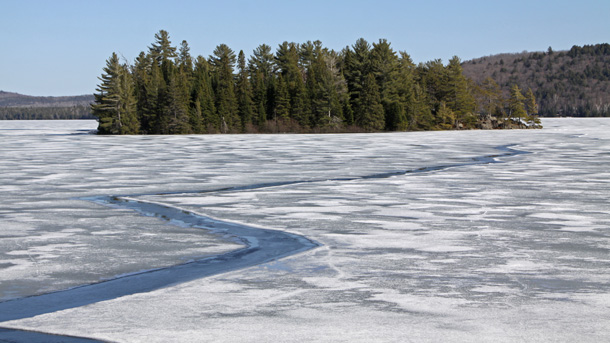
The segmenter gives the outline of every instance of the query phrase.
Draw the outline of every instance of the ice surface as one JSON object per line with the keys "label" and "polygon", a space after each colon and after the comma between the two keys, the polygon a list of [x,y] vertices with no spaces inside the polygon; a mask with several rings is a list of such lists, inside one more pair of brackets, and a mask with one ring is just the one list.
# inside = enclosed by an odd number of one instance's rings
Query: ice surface
{"label": "ice surface", "polygon": [[[205,341],[371,341],[464,342],[565,341],[595,342],[610,341],[610,213],[609,209],[610,119],[544,119],[544,130],[470,131],[337,135],[243,135],[102,137],[78,134],[95,127],[92,122],[44,122],[41,129],[16,130],[38,122],[0,122],[0,188],[0,292],[5,299],[65,288],[126,273],[176,264],[182,261],[235,249],[236,245],[218,237],[125,210],[112,210],[78,199],[85,196],[122,195],[186,209],[224,220],[305,235],[324,246],[285,259],[148,292],[121,297],[86,306],[4,323],[0,326],[126,342]],[[507,154],[495,147],[506,146],[531,153],[496,157],[500,163],[484,164],[480,157]],[[453,165],[457,167],[377,178],[358,178],[363,176]]]}

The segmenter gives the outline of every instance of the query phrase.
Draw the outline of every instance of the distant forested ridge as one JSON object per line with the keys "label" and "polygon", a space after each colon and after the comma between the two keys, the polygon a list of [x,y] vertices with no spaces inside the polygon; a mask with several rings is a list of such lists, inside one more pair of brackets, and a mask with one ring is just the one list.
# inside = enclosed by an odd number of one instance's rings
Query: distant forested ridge
{"label": "distant forested ridge", "polygon": [[598,45],[573,46],[569,51],[554,51],[551,47],[545,52],[526,52],[515,54],[503,54],[478,58],[463,63],[464,74],[476,82],[481,82],[488,77],[492,77],[506,94],[515,83],[523,89],[532,88],[539,103],[539,115],[544,116],[577,116],[581,117],[598,116],[610,116],[610,44],[596,44]]}
{"label": "distant forested ridge", "polygon": [[70,96],[56,97],[39,97],[23,95],[22,94],[0,91],[0,120],[23,120],[46,119],[95,119],[91,112],[90,104],[94,101],[93,95]]}
{"label": "distant forested ridge", "polygon": [[148,50],[140,53],[133,64],[120,60],[114,52],[108,60],[102,73],[92,109],[99,122],[98,133],[103,134],[174,134],[207,133],[306,132],[357,132],[524,127],[537,127],[537,102],[531,90],[525,93],[515,85],[510,93],[504,98],[494,80],[488,79],[476,84],[465,77],[460,59],[454,56],[446,66],[439,60],[415,65],[406,52],[396,52],[384,38],[372,44],[361,38],[339,52],[323,47],[320,41],[299,44],[284,42],[273,52],[270,46],[262,43],[247,59],[243,51],[236,53],[225,44],[218,45],[208,58],[191,56],[189,44],[183,40],[179,47],[172,46],[168,32],[160,30]]}

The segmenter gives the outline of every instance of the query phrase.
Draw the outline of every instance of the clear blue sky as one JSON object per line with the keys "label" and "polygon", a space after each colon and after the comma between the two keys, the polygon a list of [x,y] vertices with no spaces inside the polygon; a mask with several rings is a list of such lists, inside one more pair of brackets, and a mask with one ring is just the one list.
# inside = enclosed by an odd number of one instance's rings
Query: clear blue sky
{"label": "clear blue sky", "polygon": [[155,33],[162,29],[167,30],[175,46],[187,39],[193,55],[209,56],[217,44],[225,43],[237,52],[243,49],[247,56],[260,44],[265,43],[275,48],[282,41],[301,42],[320,39],[326,47],[339,50],[362,37],[371,42],[386,37],[395,50],[405,50],[417,63],[439,58],[445,62],[455,54],[463,60],[504,52],[545,51],[550,45],[555,50],[566,50],[572,46],[610,42],[610,0],[604,0],[515,0],[507,1],[485,0],[424,0],[420,1],[394,0],[300,0],[217,0],[213,1],[181,0],[137,0],[0,0],[0,90],[32,95],[73,95],[93,93],[106,60],[115,51],[131,61],[153,42]]}

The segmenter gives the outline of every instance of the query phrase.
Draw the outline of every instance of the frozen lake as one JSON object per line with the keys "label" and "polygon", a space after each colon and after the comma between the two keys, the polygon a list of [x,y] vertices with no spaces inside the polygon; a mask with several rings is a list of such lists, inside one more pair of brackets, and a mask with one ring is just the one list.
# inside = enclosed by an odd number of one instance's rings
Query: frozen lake
{"label": "frozen lake", "polygon": [[202,230],[166,216],[145,216],[124,207],[111,208],[85,199],[103,196],[128,196],[131,200],[212,217],[223,223],[236,223],[304,237],[322,246],[281,259],[140,293],[109,297],[105,301],[0,323],[1,327],[124,342],[211,341],[332,341],[497,342],[532,341],[593,342],[610,340],[610,119],[543,119],[544,130],[419,132],[370,134],[314,135],[98,136],[86,134],[98,124],[93,121],[0,121],[0,302],[0,308],[25,297],[49,293],[226,254],[244,247],[235,237]]}

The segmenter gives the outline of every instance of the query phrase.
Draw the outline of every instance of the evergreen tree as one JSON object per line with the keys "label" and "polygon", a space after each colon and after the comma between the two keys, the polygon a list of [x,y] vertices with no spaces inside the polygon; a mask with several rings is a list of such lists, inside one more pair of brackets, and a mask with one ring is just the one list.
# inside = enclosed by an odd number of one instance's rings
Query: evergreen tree
{"label": "evergreen tree", "polygon": [[170,124],[176,121],[171,117],[178,114],[176,106],[172,103],[176,100],[174,89],[176,82],[173,78],[176,66],[174,60],[177,56],[176,51],[176,47],[172,47],[168,31],[160,30],[155,36],[155,42],[149,48],[149,53],[153,62],[151,68],[151,93],[154,94],[154,102],[155,108],[153,112],[152,126],[151,133],[162,134],[166,134],[170,133]]}
{"label": "evergreen tree", "polygon": [[213,85],[216,97],[216,106],[221,122],[221,132],[225,133],[231,131],[235,131],[239,130],[240,122],[237,112],[237,100],[234,91],[234,77],[233,72],[236,61],[235,53],[226,44],[221,44],[214,49],[214,53],[210,58],[210,63],[212,67],[213,75]]}
{"label": "evergreen tree", "polygon": [[176,55],[176,47],[172,47],[168,31],[161,30],[155,34],[155,43],[153,43],[149,49],[152,56],[158,63],[160,63],[165,60],[173,59]]}
{"label": "evergreen tree", "polygon": [[156,106],[156,99],[157,97],[152,86],[152,77],[151,73],[152,67],[152,60],[150,55],[143,52],[141,52],[135,61],[135,64],[132,72],[134,80],[137,105],[137,113],[140,129],[139,131],[144,134],[152,132],[152,124],[155,118]]}
{"label": "evergreen tree", "polygon": [[538,106],[536,102],[536,98],[531,88],[528,88],[528,91],[526,92],[525,99],[525,103],[526,109],[528,116],[533,116],[538,114]]}
{"label": "evergreen tree", "polygon": [[177,62],[178,62],[178,66],[182,72],[186,74],[190,78],[193,71],[193,62],[192,58],[190,54],[190,48],[185,40],[183,40],[179,52]]}
{"label": "evergreen tree", "polygon": [[419,82],[414,85],[413,104],[412,111],[413,115],[411,119],[412,120],[410,125],[412,129],[417,130],[431,130],[435,128],[435,119],[432,113],[432,107],[428,104],[430,104],[429,95]]}
{"label": "evergreen tree", "polygon": [[275,63],[273,54],[271,52],[271,47],[265,44],[262,44],[253,51],[253,54],[249,60],[249,67],[252,72],[257,71],[261,72],[264,80],[268,81],[273,78],[275,71]]}
{"label": "evergreen tree", "polygon": [[357,125],[368,131],[375,131],[383,129],[385,124],[384,111],[380,98],[379,90],[375,78],[373,74],[369,74],[365,80],[360,95],[360,103],[358,115],[355,117]]}
{"label": "evergreen tree", "polygon": [[169,112],[168,115],[169,121],[168,134],[183,134],[192,133],[193,131],[190,124],[191,120],[197,126],[197,119],[190,116],[190,87],[187,74],[181,70],[175,70],[171,77],[168,89],[169,97],[168,108]]}
{"label": "evergreen tree", "polygon": [[531,88],[528,88],[525,97],[524,102],[527,114],[527,121],[529,125],[540,124],[540,120],[537,116],[538,112],[538,107],[535,96]]}
{"label": "evergreen tree", "polygon": [[444,118],[440,117],[438,112],[440,107],[441,101],[447,100],[449,91],[447,71],[440,59],[437,59],[418,66],[417,71],[419,80],[418,81],[421,85],[422,89],[426,94],[426,98],[428,101],[427,105],[430,109],[434,119],[434,123],[428,123],[423,127],[426,129],[432,129],[439,125],[443,122]]}
{"label": "evergreen tree", "polygon": [[241,122],[241,130],[242,132],[246,131],[246,128],[252,125],[252,119],[254,111],[252,96],[253,97],[250,80],[249,82],[248,73],[245,62],[245,54],[240,50],[238,57],[238,70],[236,94],[238,103],[238,112]]}
{"label": "evergreen tree", "polygon": [[99,122],[98,131],[101,134],[134,134],[138,133],[138,125],[136,109],[136,101],[134,91],[133,80],[126,65],[121,65],[115,52],[111,56],[106,62],[106,66],[103,73],[100,78],[101,83],[96,90],[100,93],[95,93],[95,101],[91,106],[93,115],[97,117]]}
{"label": "evergreen tree", "polygon": [[285,42],[279,45],[276,54],[276,62],[278,70],[280,71],[286,84],[290,99],[290,117],[298,122],[301,126],[306,127],[309,121],[308,107],[306,105],[308,102],[307,95],[305,91],[305,84],[303,78],[304,73],[300,66],[300,48],[298,44]]}
{"label": "evergreen tree", "polygon": [[455,127],[454,125],[457,117],[456,113],[449,107],[446,105],[445,101],[441,101],[437,113],[438,127],[441,129],[447,130],[451,129]]}
{"label": "evergreen tree", "polygon": [[395,51],[391,48],[389,43],[384,39],[380,39],[378,43],[373,43],[373,47],[370,54],[370,69],[373,74],[374,75],[380,90],[381,99],[383,103],[389,103],[393,101],[397,101],[397,95],[399,65],[399,61]]}
{"label": "evergreen tree", "polygon": [[361,104],[360,98],[364,83],[370,71],[370,61],[371,45],[364,39],[360,37],[352,47],[352,49],[348,48],[344,49],[344,61],[345,69],[343,73],[347,82],[351,106],[356,120],[364,115]]}
{"label": "evergreen tree", "polygon": [[195,63],[193,84],[192,89],[193,89],[191,98],[193,99],[195,111],[200,111],[201,119],[201,125],[199,129],[202,132],[209,132],[207,133],[219,132],[221,124],[220,118],[218,116],[215,105],[214,96],[211,83],[210,68],[208,61],[199,55]]}
{"label": "evergreen tree", "polygon": [[405,111],[401,103],[397,101],[386,101],[384,108],[385,118],[385,127],[387,131],[405,130],[408,124],[405,113]]}
{"label": "evergreen tree", "polygon": [[[476,120],[474,113],[476,109],[476,103],[474,97],[470,91],[468,81],[464,75],[460,59],[455,55],[450,61],[447,67],[447,96],[445,100],[451,110],[455,115],[455,123],[451,123],[453,127],[458,128],[461,123],[466,127],[474,127]],[[447,123],[443,121],[444,127],[448,129],[452,127],[446,127]]]}
{"label": "evergreen tree", "polygon": [[480,99],[478,102],[481,107],[481,111],[485,114],[490,116],[492,115],[501,114],[502,108],[504,107],[503,104],[502,92],[500,87],[492,78],[488,77],[483,82],[480,88]]}
{"label": "evergreen tree", "polygon": [[[319,41],[314,42],[308,41],[300,45],[299,50],[299,63],[301,70],[306,71],[310,67],[314,60],[314,52],[316,49],[316,45]],[[322,44],[317,44],[320,45]]]}
{"label": "evergreen tree", "polygon": [[400,56],[398,60],[397,77],[396,83],[394,88],[396,100],[400,106],[396,108],[392,117],[393,120],[387,120],[388,123],[393,123],[387,128],[391,130],[400,130],[402,131],[415,128],[413,125],[416,114],[414,111],[415,107],[415,93],[414,88],[415,84],[414,79],[415,65],[409,55],[405,52],[400,52]]}
{"label": "evergreen tree", "polygon": [[331,109],[333,96],[333,92],[328,75],[325,70],[315,63],[309,68],[307,76],[309,87],[312,115],[312,124],[317,127],[325,127],[331,124]]}
{"label": "evergreen tree", "polygon": [[289,118],[290,108],[290,100],[287,86],[283,76],[280,74],[278,77],[277,84],[275,102],[275,120],[279,119],[283,121],[287,120]]}
{"label": "evergreen tree", "polygon": [[260,70],[255,69],[251,72],[255,73],[251,77],[252,86],[253,90],[253,99],[255,112],[255,116],[254,120],[255,124],[259,127],[263,127],[265,125],[267,118],[266,106],[267,92],[267,87],[265,82],[265,78]]}
{"label": "evergreen tree", "polygon": [[274,102],[273,98],[274,94],[275,62],[273,54],[271,52],[271,47],[263,43],[255,49],[248,63],[252,85],[255,113],[259,127],[263,125],[267,118],[273,118]]}
{"label": "evergreen tree", "polygon": [[527,114],[524,103],[525,97],[522,95],[521,91],[517,85],[512,85],[510,92],[510,97],[508,101],[508,113],[510,118],[514,118],[520,121],[526,118]]}

